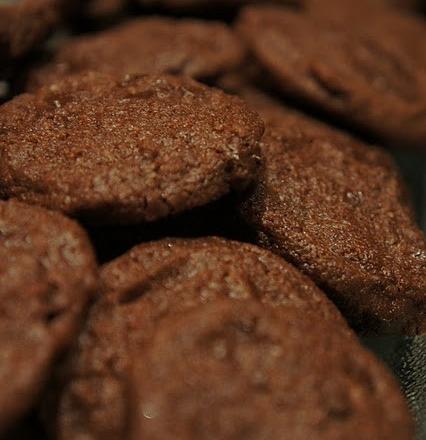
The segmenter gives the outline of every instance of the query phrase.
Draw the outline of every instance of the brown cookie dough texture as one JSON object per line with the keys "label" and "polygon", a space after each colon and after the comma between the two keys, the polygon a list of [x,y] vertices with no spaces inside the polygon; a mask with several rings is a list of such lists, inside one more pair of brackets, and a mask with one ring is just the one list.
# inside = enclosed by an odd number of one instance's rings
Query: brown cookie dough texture
{"label": "brown cookie dough texture", "polygon": [[164,73],[181,74],[201,79],[209,78],[228,71],[239,65],[244,57],[245,51],[239,40],[225,24],[198,20],[153,17],[137,19],[122,24],[110,30],[95,34],[72,39],[60,46],[50,63],[37,69],[29,75],[28,88],[34,89],[41,85],[59,81],[64,75],[87,70],[93,70],[118,74]]}
{"label": "brown cookie dough texture", "polygon": [[182,77],[150,75],[118,79],[107,74],[89,73],[69,78],[57,84],[41,89],[35,94],[24,94],[5,104],[0,115],[0,197],[15,197],[32,204],[41,205],[92,221],[104,223],[129,223],[154,220],[201,205],[216,199],[234,189],[242,188],[251,180],[257,169],[258,159],[258,141],[263,132],[263,122],[240,99]]}
{"label": "brown cookie dough texture", "polygon": [[313,327],[311,322],[293,315],[285,317],[250,300],[246,304],[227,302],[205,305],[165,324],[158,330],[146,355],[137,359],[134,389],[139,406],[135,408],[134,438],[149,438],[155,440],[171,437],[186,439],[203,438],[240,439],[286,439],[291,440],[344,438],[348,439],[371,438],[412,439],[409,417],[402,398],[392,378],[375,359],[355,342],[344,348],[340,337],[321,325]]}
{"label": "brown cookie dough texture", "polygon": [[354,326],[363,331],[416,334],[426,332],[426,240],[415,222],[413,212],[398,171],[389,156],[381,150],[363,144],[342,133],[288,109],[258,93],[245,94],[246,99],[256,108],[264,119],[268,128],[261,144],[261,149],[265,163],[259,183],[242,205],[243,216],[257,229],[259,243],[280,254],[307,274],[330,295]]}
{"label": "brown cookie dough texture", "polygon": [[70,343],[78,330],[84,309],[96,286],[96,263],[91,247],[85,233],[77,224],[59,214],[13,201],[0,202],[0,349],[1,353],[0,372],[0,433],[4,433],[19,417],[25,413],[36,400],[41,390],[50,376],[53,364],[57,358]]}
{"label": "brown cookie dough texture", "polygon": [[42,40],[59,21],[64,7],[64,0],[23,0],[21,1],[8,1],[4,2],[0,1],[0,56],[3,64],[0,68],[0,70],[5,68],[4,64],[13,59],[20,57],[26,53]]}
{"label": "brown cookie dough texture", "polygon": [[426,63],[424,55],[426,51],[426,27],[421,19],[396,13],[383,7],[371,14],[349,14],[339,9],[328,11],[320,10],[308,14],[277,7],[252,6],[245,9],[240,16],[238,28],[257,60],[272,76],[282,92],[339,117],[346,123],[367,131],[390,144],[405,146],[426,147]]}
{"label": "brown cookie dough texture", "polygon": [[393,380],[381,365],[361,347],[334,307],[313,283],[278,256],[251,245],[211,238],[194,240],[167,240],[141,245],[104,267],[102,275],[102,296],[94,307],[68,369],[62,393],[54,407],[57,412],[55,433],[60,440],[80,438],[103,439],[132,438],[219,438],[224,439],[249,438],[288,439],[373,438],[410,439],[411,422],[404,402]]}

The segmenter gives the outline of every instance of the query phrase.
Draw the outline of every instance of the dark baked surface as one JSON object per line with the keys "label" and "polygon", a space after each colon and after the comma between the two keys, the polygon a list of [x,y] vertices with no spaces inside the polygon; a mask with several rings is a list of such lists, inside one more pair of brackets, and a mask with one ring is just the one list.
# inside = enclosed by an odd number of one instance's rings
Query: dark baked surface
{"label": "dark baked surface", "polygon": [[225,24],[191,19],[175,19],[163,17],[138,18],[121,24],[113,29],[72,39],[60,46],[50,63],[31,72],[28,81],[28,89],[34,89],[41,85],[58,81],[66,74],[89,70],[93,70],[118,74],[167,73],[187,75],[196,78],[211,78],[234,68],[240,64],[245,54],[244,46]]}
{"label": "dark baked surface", "polygon": [[187,439],[201,438],[246,439],[337,439],[382,438],[407,439],[411,437],[409,417],[394,382],[380,364],[355,343],[344,348],[340,336],[329,331],[326,325],[313,326],[305,317],[296,313],[283,316],[250,300],[245,304],[227,301],[205,305],[159,327],[146,354],[137,358],[137,365],[133,373],[136,398],[139,405],[136,410],[135,438],[162,439],[168,437]]}
{"label": "dark baked surface", "polygon": [[278,7],[251,6],[244,9],[239,20],[238,29],[249,45],[258,62],[271,74],[282,92],[335,115],[347,124],[366,131],[390,144],[424,147],[426,140],[426,63],[424,55],[426,51],[426,27],[423,21],[412,16],[407,16],[382,8],[369,14],[361,8],[362,13],[349,10],[321,8],[314,13],[301,13]]}
{"label": "dark baked surface", "polygon": [[77,224],[59,214],[13,201],[5,202],[1,201],[0,206],[0,302],[1,306],[0,335],[1,364],[0,371],[0,405],[2,409],[0,413],[0,432],[2,433],[12,425],[14,421],[26,412],[35,401],[50,375],[55,360],[71,342],[78,330],[86,304],[96,288],[96,262],[90,245],[85,233]]}
{"label": "dark baked surface", "polygon": [[41,89],[34,94],[22,94],[4,105],[0,117],[0,196],[15,197],[32,204],[41,205],[92,221],[104,223],[130,223],[155,220],[214,200],[234,189],[244,187],[256,173],[258,158],[258,141],[264,131],[260,118],[238,98],[226,95],[221,91],[204,86],[184,77],[163,76],[115,77],[98,73],[89,73],[75,76]]}
{"label": "dark baked surface", "polygon": [[80,337],[79,345],[68,367],[58,401],[52,406],[57,412],[54,432],[58,439],[90,438],[94,439],[139,438],[359,438],[359,434],[376,438],[411,438],[411,422],[404,402],[393,380],[378,362],[361,347],[334,307],[312,282],[279,257],[254,246],[212,238],[195,240],[164,240],[139,246],[104,267],[102,274],[102,292],[90,315],[86,329]]}
{"label": "dark baked surface", "polygon": [[[229,297],[240,300],[252,297],[275,308],[296,307],[302,309],[306,316],[312,315],[331,322],[339,328],[347,332],[347,325],[334,306],[312,282],[292,266],[270,252],[255,246],[218,238],[200,238],[198,239],[165,239],[137,246],[122,256],[102,267],[102,278],[104,294],[111,301],[129,305],[130,309],[139,305],[139,298],[145,311],[151,311],[160,318],[164,315],[221,297]],[[291,292],[293,303],[287,300]]]}
{"label": "dark baked surface", "polygon": [[398,171],[391,159],[384,151],[358,142],[346,135],[294,111],[289,110],[259,93],[246,92],[245,96],[263,117],[268,128],[261,145],[265,165],[259,183],[242,206],[243,216],[257,229],[259,243],[282,255],[306,273],[331,296],[354,326],[360,330],[412,334],[425,332],[426,252],[425,236],[416,225],[410,203]]}

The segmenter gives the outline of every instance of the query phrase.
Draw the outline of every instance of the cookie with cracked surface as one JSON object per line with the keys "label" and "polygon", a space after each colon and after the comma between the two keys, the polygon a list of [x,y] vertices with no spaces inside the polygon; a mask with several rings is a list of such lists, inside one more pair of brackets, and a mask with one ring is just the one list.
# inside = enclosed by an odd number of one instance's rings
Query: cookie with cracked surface
{"label": "cookie with cracked surface", "polygon": [[[102,270],[102,279],[104,294],[110,301],[129,306],[130,310],[140,304],[147,310],[151,310],[161,317],[168,313],[172,313],[198,303],[212,300],[223,296],[241,300],[251,297],[275,307],[297,307],[302,309],[307,316],[311,313],[346,329],[346,325],[338,312],[309,279],[279,257],[256,246],[219,238],[199,238],[197,239],[165,239],[138,246],[104,266]],[[287,295],[291,295],[294,304],[288,300]]]}
{"label": "cookie with cracked surface", "polygon": [[77,224],[58,213],[12,201],[5,202],[0,201],[0,300],[1,306],[0,337],[1,359],[0,376],[1,387],[0,394],[0,403],[2,410],[0,416],[0,432],[4,433],[18,418],[24,414],[37,399],[40,391],[50,376],[53,365],[57,358],[72,341],[78,330],[86,304],[94,292],[97,282],[97,271],[95,259],[88,239],[85,233]]}
{"label": "cookie with cracked surface", "polygon": [[283,92],[340,118],[342,122],[365,131],[389,144],[424,148],[426,141],[426,66],[422,53],[426,52],[426,27],[420,19],[381,9],[384,13],[362,14],[362,19],[356,15],[351,19],[340,19],[340,9],[330,14],[300,13],[277,7],[246,7],[239,18],[238,28],[259,63],[273,76],[277,86]]}
{"label": "cookie with cracked surface", "polygon": [[93,70],[117,74],[169,73],[187,75],[199,79],[215,77],[219,74],[226,72],[240,64],[245,54],[245,49],[239,40],[225,24],[191,19],[175,19],[162,17],[139,18],[122,24],[113,29],[72,39],[59,47],[51,62],[34,70],[29,75],[27,87],[32,90],[42,85],[60,81],[64,75],[88,70]]}
{"label": "cookie with cracked surface", "polygon": [[413,212],[399,173],[391,159],[384,151],[365,145],[344,134],[293,111],[288,111],[277,103],[255,95],[250,98],[255,105],[260,102],[259,111],[268,126],[261,145],[264,165],[259,182],[241,206],[242,215],[257,231],[258,243],[282,255],[307,274],[330,295],[354,326],[360,331],[416,334],[426,332],[426,243],[424,235],[415,223]]}
{"label": "cookie with cracked surface", "polygon": [[251,245],[211,238],[194,240],[166,240],[140,245],[102,268],[102,296],[92,310],[78,348],[70,364],[67,382],[58,403],[51,405],[57,412],[55,433],[60,440],[86,435],[94,439],[125,438],[129,412],[126,387],[132,366],[128,354],[135,346],[142,350],[149,345],[155,331],[167,317],[177,316],[187,310],[223,298],[229,298],[237,302],[244,302],[251,298],[269,307],[291,314],[296,310],[308,319],[327,322],[333,333],[340,334],[342,339],[352,340],[353,335],[336,309],[313,283],[276,255]]}
{"label": "cookie with cracked surface", "polygon": [[343,341],[339,335],[331,331],[326,322],[308,320],[304,315],[296,312],[284,316],[251,300],[244,303],[225,301],[201,306],[173,319],[169,319],[158,327],[147,351],[142,354],[135,353],[132,389],[135,403],[130,410],[134,418],[132,429],[133,438],[161,439],[171,437],[186,439],[201,438],[244,439],[320,439],[343,438],[348,439],[371,438],[412,439],[412,424],[407,407],[395,381],[371,354],[366,352],[355,340]]}
{"label": "cookie with cracked surface", "polygon": [[51,208],[97,223],[118,223],[125,224],[156,220],[216,200],[233,189],[243,188],[256,174],[258,162],[258,141],[263,132],[263,124],[257,114],[249,109],[240,99],[200,84],[188,78],[163,75],[149,75],[123,78],[92,72],[71,77],[57,84],[40,89],[34,94],[24,94],[3,105],[0,117],[0,195]]}
{"label": "cookie with cracked surface", "polygon": [[[256,246],[212,238],[192,240],[164,240],[141,245],[102,268],[102,295],[94,307],[69,366],[58,402],[52,406],[57,412],[54,433],[61,440],[87,436],[93,439],[156,437],[188,438],[183,434],[209,433],[208,438],[236,438],[238,433],[247,437],[248,428],[253,428],[254,439],[268,432],[270,438],[281,438],[284,426],[291,426],[288,437],[315,429],[315,421],[333,432],[333,419],[338,419],[347,435],[357,422],[360,426],[373,424],[384,434],[387,429],[397,438],[407,438],[412,426],[405,405],[395,385],[381,366],[363,350],[333,305],[311,281],[279,257]],[[181,381],[184,370],[193,360],[201,369],[190,368],[194,382]],[[157,386],[171,371],[171,362],[175,362],[176,381],[170,378],[160,391]],[[267,415],[267,423],[253,425],[253,413]],[[348,387],[364,395],[357,405],[347,392]],[[285,394],[294,404],[274,406]],[[208,411],[204,404],[209,400],[219,411]],[[186,361],[178,354],[172,359],[172,350],[189,355]],[[171,395],[176,397],[174,409],[170,414]],[[315,395],[315,411],[308,406]],[[151,370],[152,361],[159,376]],[[301,414],[312,414],[306,420]],[[282,387],[272,392],[280,382]]]}

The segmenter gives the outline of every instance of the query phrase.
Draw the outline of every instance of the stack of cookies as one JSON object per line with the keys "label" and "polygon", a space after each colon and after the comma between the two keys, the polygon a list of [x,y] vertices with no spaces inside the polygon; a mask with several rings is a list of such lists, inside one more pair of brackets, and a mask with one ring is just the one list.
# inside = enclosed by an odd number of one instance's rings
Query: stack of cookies
{"label": "stack of cookies", "polygon": [[377,358],[360,344],[359,334],[420,336],[426,333],[426,237],[417,225],[409,193],[392,156],[393,149],[417,151],[420,157],[426,150],[426,23],[416,2],[381,0],[217,1],[195,0],[106,1],[26,0],[0,3],[0,80],[4,85],[0,125],[0,439],[117,440],[207,439],[258,440],[414,439],[415,421],[395,378]]}

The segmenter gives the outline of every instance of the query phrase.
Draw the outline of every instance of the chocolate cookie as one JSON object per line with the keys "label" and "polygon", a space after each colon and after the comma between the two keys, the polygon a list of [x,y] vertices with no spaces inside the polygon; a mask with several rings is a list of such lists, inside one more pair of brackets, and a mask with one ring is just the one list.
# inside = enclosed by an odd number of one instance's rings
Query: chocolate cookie
{"label": "chocolate cookie", "polygon": [[49,87],[42,88],[34,94],[24,94],[3,105],[0,117],[0,197],[17,197],[29,203],[41,205],[98,223],[132,223],[155,220],[217,199],[232,189],[244,187],[256,173],[258,158],[258,141],[263,131],[262,121],[240,99],[182,77],[150,75],[117,79],[107,74],[88,73],[66,79]]}
{"label": "chocolate cookie", "polygon": [[308,136],[316,137],[320,134],[336,137],[341,136],[347,139],[352,139],[348,133],[310,116],[294,108],[287,105],[284,100],[279,100],[273,97],[265,91],[255,85],[260,79],[255,76],[259,73],[255,72],[253,77],[248,76],[239,72],[236,72],[221,76],[217,81],[217,86],[228,93],[236,95],[243,99],[251,108],[259,114],[264,122],[267,129],[277,128],[281,134],[291,137],[304,137]]}
{"label": "chocolate cookie", "polygon": [[59,81],[66,74],[89,70],[120,74],[163,73],[183,74],[196,78],[209,78],[232,69],[242,61],[245,53],[243,46],[228,28],[223,23],[186,19],[176,19],[155,17],[137,19],[120,25],[112,29],[96,34],[73,39],[61,46],[50,63],[37,69],[29,75],[28,88],[34,89],[41,85]]}
{"label": "chocolate cookie", "polygon": [[233,88],[232,92],[238,95],[260,115],[268,129],[275,128],[279,129],[281,133],[289,137],[306,137],[307,135],[315,137],[321,134],[335,137],[340,136],[347,137],[346,133],[308,116],[296,110],[273,98],[264,92],[250,85],[241,82]]}
{"label": "chocolate cookie", "polygon": [[[306,273],[331,296],[354,326],[363,331],[373,331],[414,334],[426,332],[426,242],[423,234],[416,225],[411,207],[398,171],[389,156],[379,149],[365,145],[293,111],[279,123],[279,114],[287,111],[270,101],[268,110],[259,109],[269,127],[261,145],[265,163],[263,173],[257,186],[242,205],[243,216],[257,229],[259,243],[282,255]],[[278,108],[271,120],[272,105]]]}
{"label": "chocolate cookie", "polygon": [[[302,309],[305,316],[319,316],[324,320],[328,320],[346,332],[347,327],[343,319],[332,304],[310,280],[280,258],[269,252],[252,245],[216,238],[198,239],[166,239],[137,246],[127,253],[104,266],[102,272],[102,278],[104,294],[112,303],[129,304],[129,312],[141,303],[143,309],[139,313],[151,313],[153,322],[168,313],[172,313],[196,304],[222,297],[230,297],[234,299],[256,298],[260,301],[274,307],[296,307]],[[291,293],[294,304],[288,301],[287,295]],[[142,302],[138,298],[143,295]]]}
{"label": "chocolate cookie", "polygon": [[1,364],[0,369],[0,405],[2,409],[0,415],[0,433],[4,433],[16,419],[25,413],[36,400],[38,395],[51,373],[53,363],[69,344],[77,331],[86,305],[96,286],[96,265],[92,250],[85,233],[77,224],[59,214],[13,201],[0,202],[0,302],[1,306],[0,337]]}
{"label": "chocolate cookie", "polygon": [[0,78],[13,59],[23,56],[26,53],[43,39],[55,25],[59,22],[63,7],[63,0],[23,0],[19,1],[0,1],[0,57],[2,60],[2,66],[0,66]]}
{"label": "chocolate cookie", "polygon": [[239,439],[321,439],[342,438],[348,439],[371,438],[412,439],[410,416],[396,383],[378,362],[354,341],[345,346],[339,335],[331,332],[327,325],[316,321],[314,327],[303,315],[293,314],[284,316],[249,299],[245,304],[227,301],[205,305],[176,319],[169,319],[160,326],[146,352],[134,354],[136,366],[133,371],[134,421],[131,428],[135,438],[161,439],[166,438],[192,439],[196,438]]}
{"label": "chocolate cookie", "polygon": [[300,13],[277,7],[253,7],[245,8],[239,20],[238,27],[259,63],[272,75],[281,91],[340,118],[345,123],[366,131],[390,144],[424,147],[426,143],[426,63],[423,55],[426,51],[426,28],[421,20],[380,9],[382,13],[364,14],[343,14],[340,9],[324,13]]}
{"label": "chocolate cookie", "polygon": [[[269,438],[281,438],[276,430],[288,432],[288,438],[295,438],[297,432],[313,432],[322,425],[327,433],[340,429],[350,438],[369,429],[384,434],[392,431],[396,438],[408,438],[411,424],[405,405],[394,383],[372,357],[363,350],[334,307],[314,284],[282,259],[255,246],[211,238],[195,240],[167,240],[141,245],[104,267],[102,274],[102,294],[92,311],[76,352],[69,366],[58,402],[51,406],[57,411],[55,434],[59,440],[88,437],[93,439],[122,438],[237,438],[237,433],[249,435],[248,428],[252,426],[254,439],[270,428]],[[177,380],[168,378],[161,391],[157,381],[169,375],[173,361]],[[171,357],[173,349],[187,357],[187,361]],[[257,423],[260,414],[267,416],[268,423]],[[174,401],[174,412],[170,413],[169,405]],[[185,367],[187,380],[181,381]],[[351,436],[356,422],[360,426]],[[204,404],[211,402],[211,412]]]}

